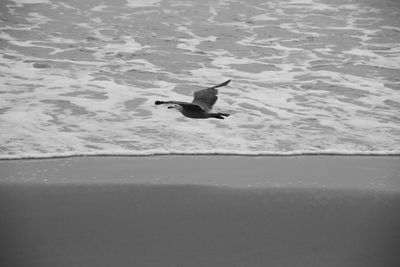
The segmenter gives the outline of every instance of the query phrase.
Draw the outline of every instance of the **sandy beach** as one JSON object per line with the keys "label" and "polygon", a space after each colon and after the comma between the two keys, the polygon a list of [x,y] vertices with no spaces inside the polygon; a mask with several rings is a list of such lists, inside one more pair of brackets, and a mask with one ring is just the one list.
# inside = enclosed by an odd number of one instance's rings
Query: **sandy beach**
{"label": "sandy beach", "polygon": [[2,250],[0,254],[0,266],[243,266],[399,266],[400,260],[397,250],[400,246],[400,204],[399,157],[335,156],[257,157],[222,156],[154,156],[150,157],[84,157],[56,159],[0,161],[0,208],[2,216],[0,222]]}

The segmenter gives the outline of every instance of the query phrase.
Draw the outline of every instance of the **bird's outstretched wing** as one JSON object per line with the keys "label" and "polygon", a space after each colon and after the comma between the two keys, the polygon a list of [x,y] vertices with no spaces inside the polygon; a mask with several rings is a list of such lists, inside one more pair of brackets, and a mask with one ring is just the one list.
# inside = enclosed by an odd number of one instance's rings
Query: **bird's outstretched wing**
{"label": "bird's outstretched wing", "polygon": [[192,102],[194,104],[198,105],[208,112],[211,111],[211,110],[213,106],[216,102],[218,98],[217,96],[218,92],[217,88],[227,85],[231,80],[229,80],[222,83],[209,88],[200,90],[195,92],[194,94],[194,98]]}
{"label": "bird's outstretched wing", "polygon": [[230,79],[220,84],[216,85],[212,87],[209,87],[213,89],[228,85],[231,80]]}
{"label": "bird's outstretched wing", "polygon": [[197,104],[193,103],[184,102],[178,101],[155,101],[156,106],[157,105],[166,104],[179,105],[183,107],[185,109],[190,111],[199,112],[203,112],[205,111],[204,108],[203,108]]}
{"label": "bird's outstretched wing", "polygon": [[155,105],[168,104],[174,104],[172,105],[177,104],[182,105],[187,104],[191,105],[191,103],[179,101],[155,101]]}
{"label": "bird's outstretched wing", "polygon": [[178,104],[181,105],[186,111],[199,112],[205,112],[204,108],[198,105],[199,104],[189,103],[180,103],[182,104]]}
{"label": "bird's outstretched wing", "polygon": [[194,94],[194,98],[192,102],[192,103],[200,106],[207,112],[211,110],[213,105],[216,103],[218,97],[217,96],[218,92],[217,90],[212,88],[207,88],[209,89],[205,89],[197,91]]}

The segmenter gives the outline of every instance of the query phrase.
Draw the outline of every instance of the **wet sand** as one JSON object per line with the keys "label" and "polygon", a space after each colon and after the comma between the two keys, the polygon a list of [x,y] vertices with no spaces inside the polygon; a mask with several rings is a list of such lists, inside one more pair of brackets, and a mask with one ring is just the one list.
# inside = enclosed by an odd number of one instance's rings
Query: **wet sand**
{"label": "wet sand", "polygon": [[206,156],[159,156],[155,157],[86,157],[61,159],[0,161],[0,229],[1,241],[0,266],[238,266],[400,266],[400,257],[397,251],[400,246],[400,180],[399,157],[319,156],[272,157]]}

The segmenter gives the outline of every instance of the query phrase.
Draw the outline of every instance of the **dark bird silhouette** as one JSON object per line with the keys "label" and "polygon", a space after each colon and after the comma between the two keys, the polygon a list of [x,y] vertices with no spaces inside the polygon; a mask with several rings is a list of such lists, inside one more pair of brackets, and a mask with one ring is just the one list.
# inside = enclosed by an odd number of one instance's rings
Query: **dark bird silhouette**
{"label": "dark bird silhouette", "polygon": [[227,81],[209,88],[200,90],[195,92],[193,101],[191,103],[187,102],[175,101],[155,101],[155,105],[166,104],[173,104],[167,108],[174,108],[181,112],[185,116],[187,117],[200,119],[211,118],[223,119],[231,114],[224,113],[212,113],[211,111],[213,106],[216,102],[218,97],[217,96],[218,92],[217,88],[228,85],[231,80],[227,80]]}

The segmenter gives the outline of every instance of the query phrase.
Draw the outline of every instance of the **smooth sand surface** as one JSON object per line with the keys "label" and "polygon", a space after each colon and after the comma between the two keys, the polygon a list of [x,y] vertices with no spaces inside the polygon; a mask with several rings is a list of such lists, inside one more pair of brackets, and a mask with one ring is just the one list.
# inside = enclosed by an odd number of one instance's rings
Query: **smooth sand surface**
{"label": "smooth sand surface", "polygon": [[60,159],[0,161],[0,266],[42,266],[291,266],[400,266],[399,248],[400,244],[400,157],[316,156],[283,157],[193,156],[159,156],[155,157],[87,157]]}
{"label": "smooth sand surface", "polygon": [[400,157],[396,156],[253,156],[188,156],[173,155],[172,156],[124,157],[81,157],[33,160],[6,160],[0,161],[0,182],[10,183],[71,184],[82,183],[99,184],[108,183],[169,185],[173,184],[190,185],[205,185],[235,187],[316,187],[320,188],[327,187],[333,188],[338,187],[349,188],[400,191]]}

